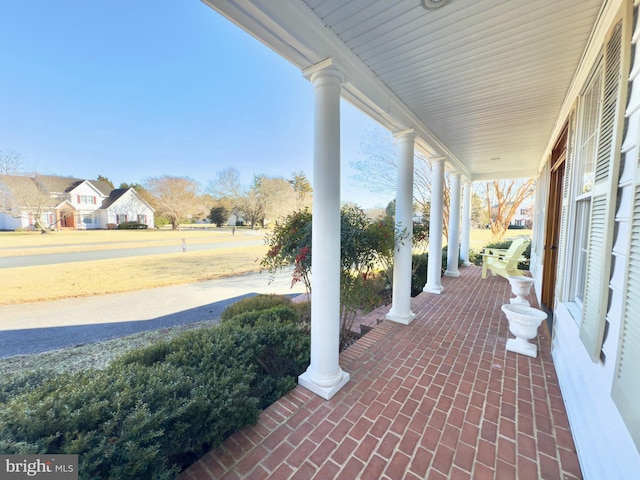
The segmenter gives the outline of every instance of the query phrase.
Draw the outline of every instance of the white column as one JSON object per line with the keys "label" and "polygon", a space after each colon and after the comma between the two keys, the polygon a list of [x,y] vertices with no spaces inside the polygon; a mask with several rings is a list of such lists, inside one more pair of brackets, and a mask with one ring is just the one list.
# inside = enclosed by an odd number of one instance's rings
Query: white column
{"label": "white column", "polygon": [[429,252],[427,270],[427,282],[423,290],[425,292],[439,294],[444,290],[441,283],[442,253],[443,217],[444,183],[444,170],[445,158],[430,159],[432,170],[431,201],[430,209]]}
{"label": "white column", "polygon": [[394,135],[399,147],[399,157],[396,202],[396,236],[394,252],[392,306],[385,318],[395,322],[407,325],[416,317],[411,310],[410,301],[411,297],[412,249],[413,217],[413,182],[414,148],[415,135],[412,129]]}
{"label": "white column", "polygon": [[342,371],[339,364],[340,308],[340,135],[340,97],[343,74],[330,63],[325,61],[319,67],[313,67],[305,72],[313,84],[315,94],[314,117],[313,206],[312,229],[312,290],[311,313],[311,359],[309,367],[299,378],[299,384],[327,400],[337,393],[349,380],[349,374]]}
{"label": "white column", "polygon": [[463,195],[462,218],[462,230],[461,239],[460,256],[465,267],[470,265],[469,257],[470,239],[471,209],[471,196],[472,198],[471,183],[468,179],[463,180]]}
{"label": "white column", "polygon": [[447,268],[444,275],[451,277],[459,277],[460,275],[458,268],[460,235],[460,221],[461,173],[455,172],[450,175],[451,182],[450,193],[448,240],[447,255]]}

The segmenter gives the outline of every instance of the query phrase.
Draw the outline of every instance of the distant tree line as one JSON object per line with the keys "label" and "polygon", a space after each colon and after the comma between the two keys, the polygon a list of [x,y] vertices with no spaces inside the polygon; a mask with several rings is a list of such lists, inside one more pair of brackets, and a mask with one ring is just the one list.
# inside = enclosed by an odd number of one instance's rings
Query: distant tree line
{"label": "distant tree line", "polygon": [[[502,239],[521,204],[533,196],[535,189],[535,179],[508,179],[475,183],[471,201],[471,221],[474,226],[489,228],[496,240]],[[380,127],[369,131],[361,146],[363,159],[350,163],[358,173],[354,176],[355,180],[373,191],[387,193],[395,193],[397,178],[397,154],[390,134]],[[429,218],[431,202],[431,184],[432,172],[430,163],[426,157],[416,152],[414,160],[414,211],[422,213],[425,220]],[[450,196],[449,175],[445,173],[443,216],[443,233],[447,236],[449,221],[449,200]]]}
{"label": "distant tree line", "polygon": [[[294,172],[289,179],[278,176],[269,176],[264,174],[254,175],[252,182],[247,188],[243,187],[240,178],[240,173],[237,169],[229,167],[217,172],[215,179],[209,181],[204,193],[199,182],[188,177],[168,176],[150,177],[141,184],[135,183],[121,183],[119,188],[134,188],[155,209],[156,226],[169,225],[175,230],[185,223],[207,220],[219,227],[226,224],[233,215],[253,228],[262,227],[299,209],[311,206],[312,192],[311,184],[303,172]],[[113,183],[106,177],[100,175],[97,179],[109,183],[113,188]]]}

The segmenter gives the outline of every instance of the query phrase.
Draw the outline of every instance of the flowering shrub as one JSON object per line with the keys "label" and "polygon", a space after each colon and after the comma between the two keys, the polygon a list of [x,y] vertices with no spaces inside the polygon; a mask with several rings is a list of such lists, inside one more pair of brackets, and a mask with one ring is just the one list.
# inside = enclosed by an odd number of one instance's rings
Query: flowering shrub
{"label": "flowering shrub", "polygon": [[[394,249],[397,243],[405,242],[409,235],[408,228],[397,229],[392,217],[382,217],[372,222],[358,206],[346,205],[341,208],[341,332],[343,337],[350,331],[352,324],[358,313],[369,311],[380,303],[379,293],[386,287],[390,287],[390,273],[392,266]],[[270,247],[260,266],[273,274],[284,267],[293,265],[292,284],[302,281],[308,293],[312,293],[310,280],[312,247],[311,239],[312,215],[307,209],[292,214],[276,224],[272,233],[267,236],[266,243]],[[377,274],[381,269],[385,273],[383,278]]]}
{"label": "flowering shrub", "polygon": [[311,285],[309,276],[311,269],[311,228],[312,218],[308,208],[292,213],[281,222],[277,222],[272,232],[266,236],[266,244],[270,247],[267,253],[260,263],[261,267],[273,274],[285,267],[293,265],[292,286],[301,281],[305,286],[307,293],[311,293]]}

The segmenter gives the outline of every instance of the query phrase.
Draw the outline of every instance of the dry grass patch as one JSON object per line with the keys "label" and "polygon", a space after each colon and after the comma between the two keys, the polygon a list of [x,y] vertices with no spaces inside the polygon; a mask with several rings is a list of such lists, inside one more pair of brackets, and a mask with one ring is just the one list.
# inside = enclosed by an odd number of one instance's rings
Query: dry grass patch
{"label": "dry grass patch", "polygon": [[185,230],[181,231],[167,230],[106,230],[50,232],[46,234],[35,232],[0,232],[0,257],[46,254],[85,251],[90,251],[173,245],[180,248],[184,239],[187,246],[195,244],[210,243],[221,243],[251,238],[260,238],[261,234],[255,231],[239,230],[233,236],[230,229],[218,228],[207,230]]}
{"label": "dry grass patch", "polygon": [[212,250],[107,260],[4,269],[0,278],[0,305],[24,303],[129,291],[171,285],[181,284],[246,273],[259,270],[259,261],[267,252],[267,246],[250,246],[218,249]]}
{"label": "dry grass patch", "polygon": [[21,355],[0,359],[0,377],[7,380],[14,376],[29,370],[50,371],[57,373],[70,373],[77,372],[91,368],[102,369],[106,368],[111,361],[131,350],[149,345],[159,341],[168,340],[188,330],[209,327],[219,322],[217,320],[206,321],[138,333],[125,337],[58,350],[27,355]]}

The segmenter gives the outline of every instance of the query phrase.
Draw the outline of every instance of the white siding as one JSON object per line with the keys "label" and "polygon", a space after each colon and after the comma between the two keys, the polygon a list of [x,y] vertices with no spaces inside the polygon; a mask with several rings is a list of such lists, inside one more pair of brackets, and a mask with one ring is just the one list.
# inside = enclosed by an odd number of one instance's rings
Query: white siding
{"label": "white siding", "polygon": [[[609,207],[600,212],[600,220],[612,237],[603,244],[602,258],[610,258],[610,269],[589,272],[588,281],[599,280],[602,287],[593,291],[594,300],[602,300],[606,308],[601,313],[607,324],[602,357],[593,359],[580,340],[580,329],[566,303],[558,300],[554,314],[553,355],[584,477],[588,479],[636,479],[640,470],[640,454],[631,436],[629,428],[614,401],[611,394],[618,357],[620,330],[623,319],[623,303],[628,287],[628,253],[631,242],[630,213],[632,201],[631,181],[637,164],[640,133],[640,95],[633,90],[640,90],[640,82],[637,73],[632,75],[631,98],[629,105],[623,97],[617,108],[617,118],[621,119],[626,104],[626,133],[622,144],[611,154],[613,159],[621,152],[622,160],[619,165],[614,163],[608,174],[613,182],[608,197]],[[632,16],[631,7],[624,10],[623,62],[630,60],[629,35]],[[569,273],[566,269],[568,260],[559,265],[559,276],[566,278]],[[572,225],[568,222],[563,225],[562,234],[570,238]],[[626,81],[620,81],[619,92],[626,96]],[[575,174],[568,165],[565,175]],[[568,253],[572,247],[569,240],[566,247]],[[569,208],[575,208],[575,203],[569,202]],[[562,284],[557,291],[562,297]],[[591,65],[583,65],[584,69],[591,69]]]}
{"label": "white siding", "polygon": [[[154,225],[154,219],[153,210],[143,201],[138,197],[134,190],[131,189],[126,192],[108,208],[108,212],[107,223],[118,223],[116,219],[118,215],[122,216],[126,215],[127,221],[138,221],[139,216],[146,216],[147,220],[147,225],[152,228]],[[106,223],[101,228],[106,228]]]}

